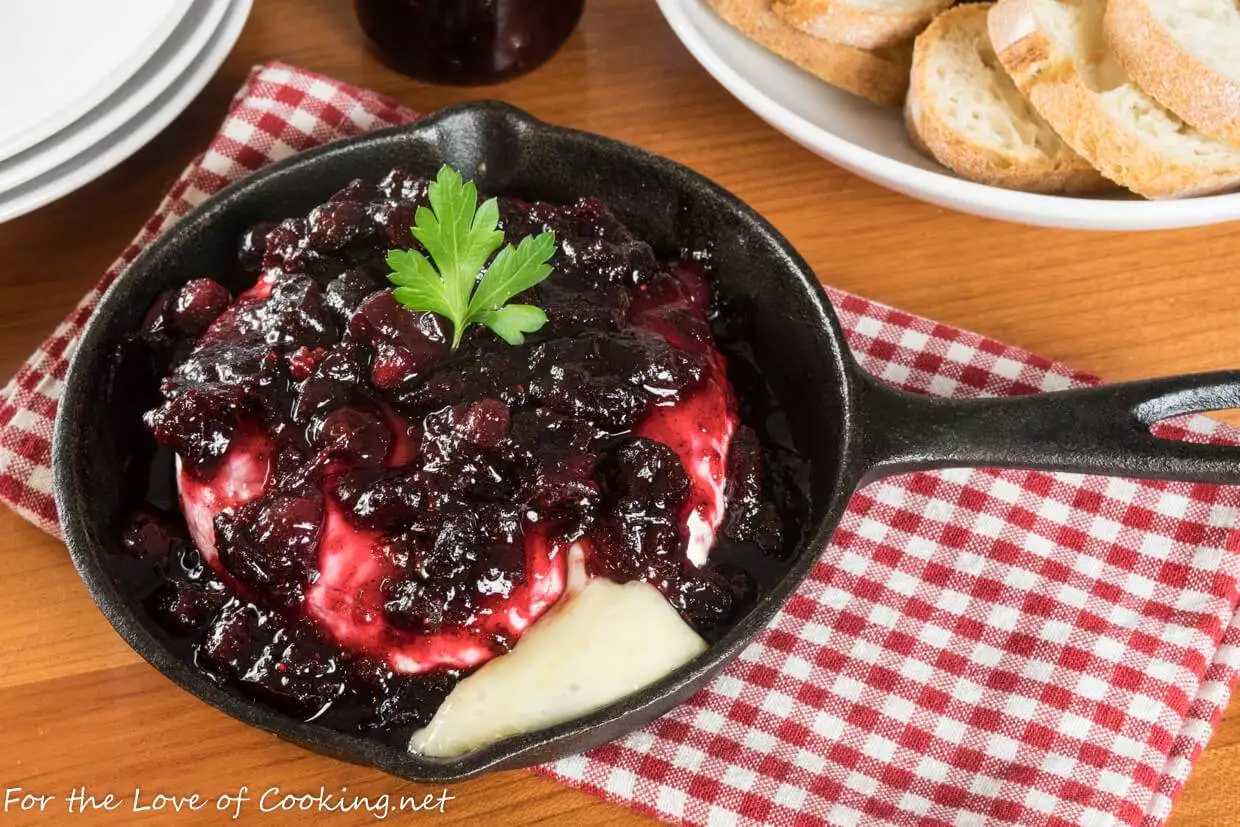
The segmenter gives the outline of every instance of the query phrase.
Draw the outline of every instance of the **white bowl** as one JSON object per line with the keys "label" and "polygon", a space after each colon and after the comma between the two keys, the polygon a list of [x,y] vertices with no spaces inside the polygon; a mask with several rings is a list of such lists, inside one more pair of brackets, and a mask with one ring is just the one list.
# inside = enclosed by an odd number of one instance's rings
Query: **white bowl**
{"label": "white bowl", "polygon": [[1146,230],[1198,226],[1240,219],[1240,193],[1170,201],[1147,201],[1119,192],[1098,197],[1066,197],[1024,193],[965,181],[921,154],[909,143],[899,110],[877,106],[826,84],[748,40],[716,16],[702,0],[657,0],[659,7],[678,38],[709,73],[751,111],[807,149],[864,178],[920,200],[985,217],[1049,227],[1102,230]]}
{"label": "white bowl", "polygon": [[169,37],[140,69],[113,93],[78,120],[32,147],[11,157],[0,159],[0,199],[10,190],[51,170],[94,146],[128,122],[178,79],[192,62],[201,56],[207,42],[215,32],[229,7],[229,0],[193,0],[186,14]]}
{"label": "white bowl", "polygon": [[5,3],[0,11],[0,95],[6,116],[0,124],[0,158],[6,158],[37,144],[91,110],[132,76],[165,41],[190,8],[190,0],[17,0]]}
{"label": "white bowl", "polygon": [[189,106],[218,70],[239,37],[250,12],[253,0],[208,0],[227,6],[224,16],[201,49],[172,83],[128,121],[110,132],[100,136],[98,141],[63,163],[16,186],[0,193],[0,222],[19,216],[74,191],[104,174],[128,158],[148,143]]}

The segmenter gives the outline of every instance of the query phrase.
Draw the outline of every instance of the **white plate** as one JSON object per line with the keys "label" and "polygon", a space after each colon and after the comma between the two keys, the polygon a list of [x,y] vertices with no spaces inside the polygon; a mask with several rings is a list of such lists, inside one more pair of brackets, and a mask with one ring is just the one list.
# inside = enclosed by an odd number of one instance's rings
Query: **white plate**
{"label": "white plate", "polygon": [[30,147],[81,117],[129,79],[156,51],[188,11],[192,0],[0,0],[0,102],[6,115],[0,123],[0,160]]}
{"label": "white plate", "polygon": [[171,35],[136,73],[118,89],[83,117],[33,147],[0,162],[0,195],[48,171],[101,141],[131,119],[171,85],[203,50],[210,37],[218,28],[229,6],[229,0],[194,0],[188,12]]}
{"label": "white plate", "polygon": [[166,90],[129,122],[94,146],[54,169],[0,195],[0,222],[25,213],[77,189],[115,167],[152,139],[189,105],[219,68],[239,36],[250,11],[252,0],[232,0],[221,25],[190,67]]}
{"label": "white plate", "polygon": [[680,40],[711,75],[748,108],[784,134],[819,155],[860,176],[910,196],[945,207],[992,218],[1050,227],[1104,230],[1143,230],[1195,226],[1240,219],[1240,193],[1172,201],[1144,201],[1132,196],[1078,198],[1029,194],[978,184],[960,179],[916,151],[906,137],[900,111],[874,105],[827,85],[748,40],[717,17],[702,0],[657,0],[661,11]]}

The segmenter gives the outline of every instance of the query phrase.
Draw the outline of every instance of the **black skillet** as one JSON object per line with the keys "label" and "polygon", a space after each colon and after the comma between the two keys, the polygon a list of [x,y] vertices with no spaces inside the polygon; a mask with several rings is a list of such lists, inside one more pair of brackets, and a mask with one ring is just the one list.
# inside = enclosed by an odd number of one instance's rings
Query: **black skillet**
{"label": "black skillet", "polygon": [[[586,750],[639,728],[688,698],[731,660],[764,627],[807,574],[829,540],[854,490],[876,478],[905,471],[956,466],[1012,467],[1210,482],[1240,482],[1240,450],[1165,441],[1150,435],[1150,424],[1172,415],[1240,406],[1240,372],[1219,372],[1017,398],[946,400],[913,395],[885,386],[861,370],[849,353],[842,329],[815,274],[777,231],[731,194],[681,165],[609,139],[543,124],[506,104],[479,103],[455,107],[419,122],[309,151],[260,171],[203,203],[141,254],[104,296],[75,353],[56,425],[54,455],[56,500],[72,559],[103,613],[134,649],[180,686],[235,717],[317,751],[415,780],[446,781],[494,769],[526,766]],[[427,760],[381,743],[308,725],[213,685],[172,651],[166,637],[121,588],[112,569],[126,441],[133,438],[115,413],[126,401],[109,383],[109,358],[125,334],[135,330],[158,292],[197,276],[234,273],[233,252],[241,232],[259,220],[302,214],[355,177],[377,179],[394,165],[430,175],[445,161],[463,171],[486,192],[565,202],[587,194],[600,197],[661,253],[709,249],[717,286],[731,311],[745,318],[757,361],[791,420],[794,441],[810,462],[811,522],[789,572],[752,612],[709,651],[657,684],[588,717],[497,744],[455,760]]]}

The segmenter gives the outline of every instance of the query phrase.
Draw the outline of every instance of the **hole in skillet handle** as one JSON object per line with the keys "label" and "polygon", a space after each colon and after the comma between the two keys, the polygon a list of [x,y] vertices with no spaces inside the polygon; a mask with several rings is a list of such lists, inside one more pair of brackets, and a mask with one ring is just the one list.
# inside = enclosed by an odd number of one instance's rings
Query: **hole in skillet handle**
{"label": "hole in skillet handle", "polygon": [[[843,340],[822,288],[806,264],[773,228],[728,192],[676,163],[601,137],[550,126],[504,104],[466,104],[421,121],[301,153],[225,189],[186,217],[148,248],[104,297],[80,342],[69,374],[54,446],[57,498],[73,560],[99,607],[131,646],[178,685],[236,718],[318,752],[424,782],[450,781],[493,769],[525,766],[585,750],[637,729],[680,703],[724,667],[770,620],[809,571],[847,501],[842,458],[851,455],[851,431],[846,425],[850,394]],[[302,723],[206,680],[169,646],[166,637],[115,579],[111,559],[116,542],[115,518],[126,471],[120,461],[126,437],[108,403],[108,361],[122,337],[136,329],[158,292],[204,274],[216,275],[235,290],[246,287],[232,257],[238,237],[255,222],[302,214],[357,177],[377,178],[396,165],[429,175],[444,161],[477,172],[483,190],[565,202],[590,194],[607,202],[632,229],[666,255],[713,246],[711,261],[719,287],[735,316],[742,317],[760,369],[791,416],[794,444],[811,461],[811,513],[803,541],[780,583],[711,650],[657,684],[582,719],[499,743],[457,759],[429,760],[379,742]]]}
{"label": "hole in skillet handle", "polygon": [[1240,447],[1175,441],[1156,437],[1150,430],[1155,424],[1176,416],[1240,407],[1240,371],[1217,371],[1025,396],[959,400],[924,396],[897,390],[867,375],[858,383],[862,462],[866,481],[893,474],[949,467],[1015,468],[1166,480],[1240,485]]}

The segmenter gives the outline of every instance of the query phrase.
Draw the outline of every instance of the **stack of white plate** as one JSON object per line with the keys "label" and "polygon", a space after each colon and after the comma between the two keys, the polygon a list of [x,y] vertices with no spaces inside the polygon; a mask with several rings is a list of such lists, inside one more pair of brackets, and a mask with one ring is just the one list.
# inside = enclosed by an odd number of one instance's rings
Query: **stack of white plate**
{"label": "stack of white plate", "polygon": [[25,213],[79,188],[122,162],[164,129],[200,92],[233,47],[249,14],[252,0],[0,0],[0,222]]}

